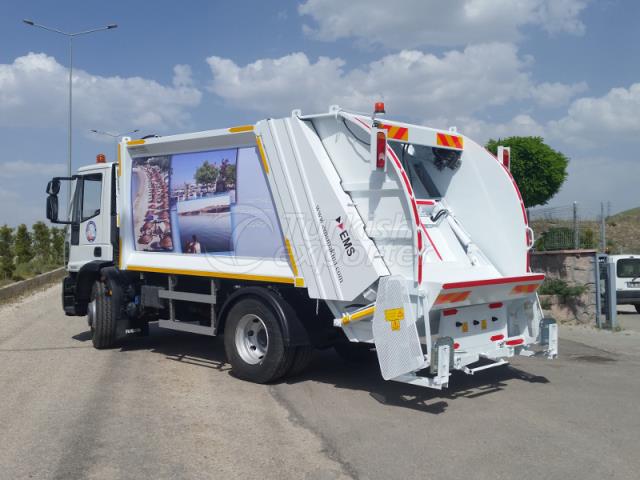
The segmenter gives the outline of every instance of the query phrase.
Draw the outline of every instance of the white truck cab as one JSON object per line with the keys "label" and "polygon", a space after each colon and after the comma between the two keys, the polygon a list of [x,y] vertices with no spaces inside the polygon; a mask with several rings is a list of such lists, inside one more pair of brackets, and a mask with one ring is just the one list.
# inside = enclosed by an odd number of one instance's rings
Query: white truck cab
{"label": "white truck cab", "polygon": [[115,211],[115,163],[97,163],[92,165],[81,167],[75,176],[71,206],[71,217],[74,221],[70,229],[69,241],[70,245],[67,267],[70,272],[77,272],[87,263],[93,261],[105,261],[112,262],[117,243],[113,242],[112,216]]}

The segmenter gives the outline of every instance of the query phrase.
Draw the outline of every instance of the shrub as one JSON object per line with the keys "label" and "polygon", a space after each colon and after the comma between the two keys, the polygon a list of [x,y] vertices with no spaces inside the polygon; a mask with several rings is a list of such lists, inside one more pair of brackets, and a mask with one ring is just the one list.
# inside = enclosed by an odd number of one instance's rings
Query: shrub
{"label": "shrub", "polygon": [[570,298],[579,297],[587,291],[587,286],[579,284],[574,285],[570,285],[562,279],[552,278],[547,278],[537,292],[541,295],[556,295],[560,297],[563,302],[565,302]]}

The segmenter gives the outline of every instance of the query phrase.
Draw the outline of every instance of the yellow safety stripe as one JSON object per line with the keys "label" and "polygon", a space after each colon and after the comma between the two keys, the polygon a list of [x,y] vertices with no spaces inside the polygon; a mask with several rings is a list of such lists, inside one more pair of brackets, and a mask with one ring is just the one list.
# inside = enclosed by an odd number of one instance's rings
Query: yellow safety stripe
{"label": "yellow safety stripe", "polygon": [[299,276],[298,275],[298,269],[294,258],[293,253],[290,242],[288,238],[285,238],[285,244],[289,258],[290,263],[295,277]]}
{"label": "yellow safety stripe", "polygon": [[128,147],[129,146],[132,146],[141,145],[145,143],[145,140],[143,139],[139,139],[135,140],[132,140],[127,142]]}
{"label": "yellow safety stripe", "polygon": [[118,176],[120,176],[122,175],[122,171],[121,152],[121,146],[122,145],[118,144],[117,153],[118,172]]}
{"label": "yellow safety stripe", "polygon": [[167,269],[152,267],[129,265],[125,268],[128,270],[145,272],[170,274],[179,275],[187,275],[220,278],[231,279],[257,281],[275,283],[294,284],[295,280],[289,277],[269,276],[230,273],[226,272],[219,272],[192,270],[174,269]]}
{"label": "yellow safety stripe", "polygon": [[238,133],[251,131],[255,130],[253,125],[245,125],[243,126],[238,126],[229,128],[228,131],[231,133]]}
{"label": "yellow safety stripe", "polygon": [[264,169],[267,174],[269,173],[269,167],[267,161],[266,156],[260,136],[256,136],[256,139],[259,151],[262,161]]}

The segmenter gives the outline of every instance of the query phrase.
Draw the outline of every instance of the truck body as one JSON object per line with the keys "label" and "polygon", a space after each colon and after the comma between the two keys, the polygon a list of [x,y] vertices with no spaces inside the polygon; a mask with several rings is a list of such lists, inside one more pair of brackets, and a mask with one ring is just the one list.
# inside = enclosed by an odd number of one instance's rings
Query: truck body
{"label": "truck body", "polygon": [[530,272],[528,257],[532,239],[522,198],[506,164],[454,129],[447,131],[382,119],[379,109],[370,117],[332,106],[327,114],[305,115],[295,110],[289,118],[259,120],[255,125],[119,142],[117,161],[83,167],[70,179],[55,178],[49,183],[48,218],[57,222],[57,192],[62,179],[75,183],[70,219],[68,274],[63,285],[63,306],[68,315],[87,315],[97,348],[113,346],[122,336],[146,334],[151,321],[162,327],[210,335],[224,335],[227,356],[237,376],[262,383],[301,371],[314,348],[333,347],[346,354],[367,354],[374,346],[383,378],[439,389],[448,385],[451,370],[474,372],[503,364],[515,354],[557,356],[557,325],[543,316],[536,292],[545,276]]}

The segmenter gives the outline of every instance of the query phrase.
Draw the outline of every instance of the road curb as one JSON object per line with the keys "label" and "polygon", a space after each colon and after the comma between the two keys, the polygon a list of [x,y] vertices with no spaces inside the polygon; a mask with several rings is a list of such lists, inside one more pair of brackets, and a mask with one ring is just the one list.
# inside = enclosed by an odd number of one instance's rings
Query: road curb
{"label": "road curb", "polygon": [[0,303],[4,303],[7,301],[17,298],[38,288],[52,283],[64,277],[65,273],[65,268],[61,266],[60,268],[38,275],[32,278],[14,283],[0,288]]}

